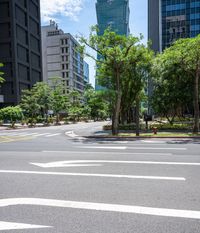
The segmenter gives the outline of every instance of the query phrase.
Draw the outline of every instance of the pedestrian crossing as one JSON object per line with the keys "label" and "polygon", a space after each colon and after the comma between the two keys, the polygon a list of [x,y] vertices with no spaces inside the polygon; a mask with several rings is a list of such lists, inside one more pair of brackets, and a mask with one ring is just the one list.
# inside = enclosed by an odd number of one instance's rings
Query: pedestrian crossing
{"label": "pedestrian crossing", "polygon": [[57,133],[53,132],[54,133],[46,132],[48,133],[38,132],[30,132],[24,131],[22,132],[1,132],[0,135],[0,143],[3,143],[17,141],[28,140],[38,138],[38,137],[43,138],[50,138],[55,137],[61,135],[61,133]]}

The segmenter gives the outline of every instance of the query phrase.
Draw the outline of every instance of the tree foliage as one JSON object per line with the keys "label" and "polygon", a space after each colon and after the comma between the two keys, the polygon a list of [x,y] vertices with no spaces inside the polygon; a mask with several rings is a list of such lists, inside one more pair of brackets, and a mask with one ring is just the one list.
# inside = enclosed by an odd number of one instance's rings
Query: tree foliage
{"label": "tree foliage", "polygon": [[11,122],[11,127],[14,128],[15,126],[16,121],[21,120],[22,120],[23,116],[22,109],[18,106],[12,107],[14,106],[11,106],[3,108],[0,110],[0,119],[4,120],[5,122],[6,120]]}
{"label": "tree foliage", "polygon": [[51,89],[52,100],[51,98],[52,104],[51,102],[51,107],[54,113],[55,116],[56,114],[56,124],[59,124],[60,120],[60,113],[63,112],[67,112],[69,108],[70,103],[69,102],[69,96],[66,94],[65,93],[66,90],[64,88],[61,82],[61,78],[57,77],[51,79],[51,84],[50,84],[52,91]]}
{"label": "tree foliage", "polygon": [[104,93],[104,91],[95,91],[93,87],[89,85],[88,85],[84,93],[84,102],[85,102],[83,110],[83,114],[92,119],[95,121],[102,120],[108,118],[110,114],[109,113],[109,104]]}
{"label": "tree foliage", "polygon": [[154,72],[153,76],[156,77],[154,81],[155,83],[155,87],[153,99],[153,105],[156,112],[160,113],[164,113],[165,117],[170,115],[172,119],[177,113],[177,111],[181,109],[183,111],[188,108],[192,108],[191,107],[193,99],[194,119],[194,125],[193,132],[196,133],[199,131],[199,87],[200,65],[200,35],[195,38],[179,39],[172,46],[168,48],[160,55],[155,59],[153,68]]}
{"label": "tree foliage", "polygon": [[[133,101],[134,97],[132,94],[134,91],[135,97],[139,98],[139,93],[142,88],[141,84],[146,67],[144,64],[148,60],[147,57],[149,57],[149,50],[145,47],[140,44],[140,38],[134,37],[131,35],[127,36],[119,35],[109,29],[105,30],[104,35],[98,35],[98,27],[92,27],[89,39],[83,38],[79,39],[83,46],[83,50],[84,52],[86,47],[89,47],[96,51],[98,55],[97,66],[97,80],[100,85],[107,88],[112,97],[111,101],[112,109],[112,131],[113,135],[118,134],[119,120],[122,107],[122,98],[130,99],[131,105]],[[86,51],[85,53],[87,56],[88,54]]]}

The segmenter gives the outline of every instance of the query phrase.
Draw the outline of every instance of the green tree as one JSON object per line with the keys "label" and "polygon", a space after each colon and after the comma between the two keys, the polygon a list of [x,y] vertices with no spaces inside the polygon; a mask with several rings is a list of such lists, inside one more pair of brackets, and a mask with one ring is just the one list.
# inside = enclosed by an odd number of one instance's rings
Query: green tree
{"label": "green tree", "polygon": [[95,91],[93,87],[92,86],[88,86],[85,91],[84,94],[84,100],[85,102],[83,112],[84,113],[89,117],[87,118],[92,118],[94,121],[99,120],[106,119],[109,115],[108,102],[105,97],[104,93],[101,92],[103,91]]}
{"label": "green tree", "polygon": [[[165,106],[163,103],[163,108],[169,108],[171,103],[171,107],[174,111],[183,101],[187,102],[191,95],[193,99],[194,113],[194,123],[193,132],[198,134],[199,128],[199,87],[200,65],[200,35],[195,38],[179,39],[170,47],[164,51],[160,58],[159,66],[160,66],[157,70],[161,75],[160,87],[155,94],[162,94],[162,98],[169,100]],[[193,91],[191,91],[191,83],[193,86]],[[165,82],[161,85],[164,78]]]}
{"label": "green tree", "polygon": [[33,124],[40,112],[40,105],[39,105],[37,96],[34,90],[32,89],[30,90],[23,90],[22,92],[22,96],[20,105],[23,110],[25,116],[29,118],[30,118],[30,123],[32,127]]}
{"label": "green tree", "polygon": [[18,106],[12,107],[14,106],[11,106],[4,108],[0,110],[0,119],[5,120],[7,120],[11,122],[11,127],[14,128],[15,126],[16,121],[21,120],[22,120],[23,116],[22,109]]}
{"label": "green tree", "polygon": [[[123,92],[123,82],[127,68],[130,65],[128,57],[133,56],[134,49],[138,44],[140,42],[140,38],[134,37],[131,35],[127,37],[126,36],[118,35],[114,32],[110,31],[110,29],[105,30],[104,35],[98,35],[98,29],[94,26],[91,31],[89,39],[81,38],[80,42],[84,45],[83,50],[88,46],[97,52],[100,58],[97,62],[97,75],[98,83],[103,86],[107,88],[112,94],[113,99],[112,100],[113,111],[112,112],[112,132],[114,135],[118,134],[119,120],[120,113],[121,109],[121,104]],[[87,51],[85,55],[88,55]]]}
{"label": "green tree", "polygon": [[47,83],[43,82],[39,82],[35,84],[32,89],[33,92],[37,101],[37,103],[40,107],[40,112],[43,117],[45,117],[46,124],[48,124],[48,111],[51,110],[52,106],[52,98],[51,89],[49,85]]}
{"label": "green tree", "polygon": [[170,124],[173,124],[175,116],[182,117],[184,112],[191,106],[192,100],[192,85],[191,78],[186,75],[184,71],[177,65],[175,61],[173,62],[168,60],[167,51],[162,54],[158,55],[155,59],[153,66],[153,70],[154,84],[154,90],[153,95],[151,101],[152,106],[156,114],[166,117]]}
{"label": "green tree", "polygon": [[52,98],[52,109],[54,113],[56,116],[56,124],[59,124],[60,120],[60,112],[63,111],[67,112],[70,104],[69,103],[69,96],[64,92],[66,91],[63,86],[61,82],[61,78],[57,77],[50,79],[51,83],[50,85],[52,90],[51,92]]}
{"label": "green tree", "polygon": [[147,77],[151,70],[152,59],[153,57],[153,52],[147,47],[141,44],[137,44],[137,45],[131,47],[129,54],[127,57],[125,65],[126,68],[124,72],[123,80],[122,85],[123,89],[122,94],[123,92],[122,101],[123,101],[122,108],[122,121],[124,121],[123,116],[124,112],[126,115],[129,111],[129,114],[134,106],[135,110],[136,134],[138,137],[139,135],[140,121],[140,115],[141,101],[145,99],[144,90],[145,86],[146,88],[147,82]]}
{"label": "green tree", "polygon": [[80,120],[78,119],[82,116],[83,110],[83,98],[82,98],[80,93],[78,91],[74,90],[69,93],[70,105],[68,111],[69,115],[73,120],[74,122],[78,120]]}
{"label": "green tree", "polygon": [[25,113],[25,115],[29,117],[31,125],[33,125],[34,121],[35,121],[37,116],[41,115],[41,116],[45,117],[46,125],[48,122],[48,110],[50,110],[52,106],[52,96],[51,89],[47,83],[42,82],[38,82],[33,86],[31,90],[23,90],[22,95],[21,101],[20,105]]}

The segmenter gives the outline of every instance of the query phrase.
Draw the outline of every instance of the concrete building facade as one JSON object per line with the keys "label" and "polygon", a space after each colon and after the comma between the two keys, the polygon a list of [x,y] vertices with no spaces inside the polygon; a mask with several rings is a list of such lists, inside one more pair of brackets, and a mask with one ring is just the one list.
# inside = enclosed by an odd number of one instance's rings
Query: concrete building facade
{"label": "concrete building facade", "polygon": [[200,33],[200,0],[148,0],[148,36],[152,43],[152,50],[160,52],[171,45],[174,41],[180,38],[189,38],[194,37]]}
{"label": "concrete building facade", "polygon": [[42,46],[43,68],[43,73],[44,81],[48,82],[52,78],[57,77],[61,78],[65,90],[68,92],[71,90],[76,90],[83,94],[85,85],[84,78],[84,62],[83,57],[77,50],[78,43],[73,36],[69,33],[64,33],[60,28],[59,30],[57,25],[54,21],[50,21],[50,25],[42,27]]}
{"label": "concrete building facade", "polygon": [[0,101],[0,107],[11,105],[15,105],[20,102],[21,92],[24,89],[29,89],[37,82],[42,80],[41,50],[41,42],[40,19],[40,0],[0,0],[0,62],[4,64],[3,69],[5,82],[2,84],[0,92],[1,96]]}

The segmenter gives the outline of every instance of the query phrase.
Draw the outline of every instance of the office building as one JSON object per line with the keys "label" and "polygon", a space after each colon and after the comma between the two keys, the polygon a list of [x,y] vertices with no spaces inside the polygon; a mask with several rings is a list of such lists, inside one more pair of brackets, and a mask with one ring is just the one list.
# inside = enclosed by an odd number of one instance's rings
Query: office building
{"label": "office building", "polygon": [[85,85],[89,84],[89,64],[88,63],[84,61],[84,79]]}
{"label": "office building", "polygon": [[41,48],[40,19],[40,0],[0,0],[0,62],[4,64],[2,71],[5,73],[4,76],[5,81],[2,85],[0,92],[1,96],[0,107],[11,105],[15,105],[20,102],[21,92],[24,89],[30,89],[37,81],[42,81]]}
{"label": "office building", "polygon": [[152,50],[160,52],[172,44],[172,42],[180,38],[194,37],[200,33],[200,0],[148,0],[148,36],[152,43]]}
{"label": "office building", "polygon": [[[96,5],[97,23],[99,30],[99,35],[102,35],[107,28],[109,27],[118,34],[120,35],[124,35],[128,36],[130,32],[129,25],[129,17],[130,13],[129,4],[129,0],[97,0]],[[95,89],[98,90],[104,89],[98,84],[97,78],[95,84]],[[98,60],[99,59],[101,58],[97,56]]]}
{"label": "office building", "polygon": [[68,93],[70,89],[71,90],[76,90],[83,94],[85,85],[84,78],[84,62],[83,57],[77,50],[78,43],[73,36],[69,33],[64,33],[63,30],[59,29],[56,23],[51,20],[50,25],[42,27],[42,46],[43,68],[43,73],[44,81],[48,82],[52,78],[57,77],[61,78],[64,88]]}
{"label": "office building", "polygon": [[109,27],[117,33],[121,35],[128,35],[129,33],[129,16],[130,12],[129,7],[129,0],[97,0],[96,7],[97,18],[97,22],[99,29],[99,34],[103,34],[105,29]]}

